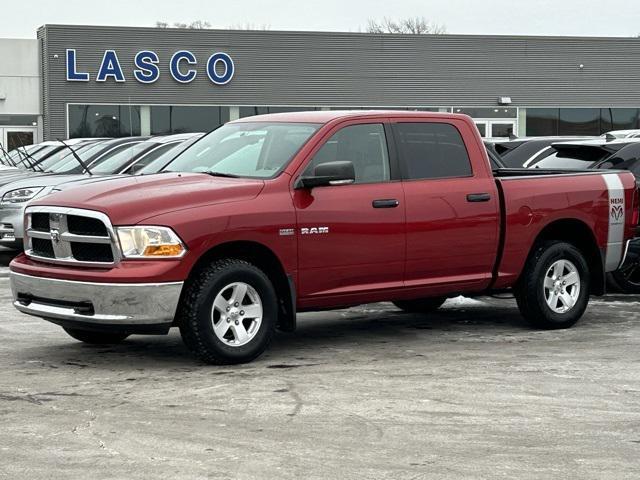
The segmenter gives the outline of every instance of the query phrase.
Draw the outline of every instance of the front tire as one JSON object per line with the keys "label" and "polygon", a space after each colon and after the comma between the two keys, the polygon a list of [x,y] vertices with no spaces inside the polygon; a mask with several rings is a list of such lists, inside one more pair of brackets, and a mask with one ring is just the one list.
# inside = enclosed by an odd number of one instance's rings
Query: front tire
{"label": "front tire", "polygon": [[515,297],[521,313],[534,327],[545,329],[562,329],[571,327],[581,318],[585,311],[589,301],[590,271],[583,254],[573,245],[559,241],[550,241],[538,245],[527,261],[521,278],[515,290]]}
{"label": "front tire", "polygon": [[64,328],[65,332],[73,338],[84,343],[96,345],[107,345],[120,343],[130,336],[125,332],[105,332],[84,330],[69,328]]}
{"label": "front tire", "polygon": [[436,311],[444,304],[448,297],[437,297],[435,298],[428,298],[412,300],[398,301],[393,302],[394,305],[404,311],[410,313],[430,313]]}
{"label": "front tire", "polygon": [[179,312],[179,325],[183,340],[191,352],[204,361],[211,364],[234,364],[250,362],[264,352],[273,336],[278,317],[277,296],[272,283],[264,272],[255,266],[245,261],[237,259],[222,259],[214,262],[199,272],[189,283],[182,300]]}

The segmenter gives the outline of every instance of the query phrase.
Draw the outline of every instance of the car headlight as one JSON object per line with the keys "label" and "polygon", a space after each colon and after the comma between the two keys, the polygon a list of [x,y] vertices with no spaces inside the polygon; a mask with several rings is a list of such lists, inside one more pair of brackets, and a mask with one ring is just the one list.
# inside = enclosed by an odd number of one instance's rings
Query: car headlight
{"label": "car headlight", "polygon": [[133,227],[116,227],[122,253],[124,258],[181,258],[186,252],[186,248],[180,239],[174,231],[167,227],[147,226],[135,226]]}
{"label": "car headlight", "polygon": [[0,203],[4,205],[8,205],[22,203],[31,200],[42,191],[44,187],[29,187],[27,188],[23,188],[10,191],[3,195]]}

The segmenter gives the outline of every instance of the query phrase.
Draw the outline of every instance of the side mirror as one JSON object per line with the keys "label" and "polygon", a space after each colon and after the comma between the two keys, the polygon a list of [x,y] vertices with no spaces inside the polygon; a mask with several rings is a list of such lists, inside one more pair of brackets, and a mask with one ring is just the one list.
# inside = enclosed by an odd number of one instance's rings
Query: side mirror
{"label": "side mirror", "polygon": [[304,188],[308,189],[325,186],[333,186],[351,184],[355,182],[355,170],[352,162],[348,161],[336,161],[319,164],[315,168],[312,176],[301,177],[297,183],[296,188]]}

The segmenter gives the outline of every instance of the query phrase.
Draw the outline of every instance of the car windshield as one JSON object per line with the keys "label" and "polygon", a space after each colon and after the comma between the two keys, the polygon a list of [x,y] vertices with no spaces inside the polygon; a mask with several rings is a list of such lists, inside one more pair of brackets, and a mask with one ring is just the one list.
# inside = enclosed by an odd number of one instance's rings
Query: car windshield
{"label": "car windshield", "polygon": [[60,145],[48,145],[41,149],[40,149],[30,155],[36,160],[39,160],[50,154],[60,148]]}
{"label": "car windshield", "polygon": [[171,143],[161,144],[157,147],[140,156],[130,167],[123,172],[123,173],[135,175],[139,174],[143,169],[147,167],[152,163],[171,152],[175,152],[174,156],[178,154],[176,148],[184,142],[173,142]]}
{"label": "car windshield", "polygon": [[[67,148],[66,150],[68,153],[61,161],[54,166],[57,173],[82,173],[83,168]],[[79,149],[74,149],[83,162],[88,163],[91,158],[105,148],[104,142],[98,142],[91,144],[87,148]]]}
{"label": "car windshield", "polygon": [[[38,166],[48,173],[57,173],[61,172],[60,168],[68,162],[77,162],[71,151],[67,147],[63,147],[62,149],[40,162]],[[87,143],[85,144],[71,146],[72,149],[81,157],[83,153],[93,145],[92,143]]]}
{"label": "car windshield", "polygon": [[262,122],[243,122],[227,124],[204,137],[182,153],[164,169],[164,171],[179,172],[207,173],[254,178],[271,178],[276,176],[289,162],[297,152],[318,129],[321,125],[301,123]]}
{"label": "car windshield", "polygon": [[[173,144],[172,148],[164,152],[156,158],[154,158],[149,162],[145,162],[145,165],[142,169],[138,163],[136,163],[135,173],[141,175],[155,174],[159,172],[181,153],[202,137],[200,134],[184,142]],[[150,153],[147,157],[152,157]]]}
{"label": "car windshield", "polygon": [[91,172],[95,174],[108,174],[117,173],[123,168],[144,153],[157,145],[155,142],[141,142],[132,145],[130,144],[126,146],[129,147],[118,151],[111,155],[107,155],[99,159],[91,165]]}

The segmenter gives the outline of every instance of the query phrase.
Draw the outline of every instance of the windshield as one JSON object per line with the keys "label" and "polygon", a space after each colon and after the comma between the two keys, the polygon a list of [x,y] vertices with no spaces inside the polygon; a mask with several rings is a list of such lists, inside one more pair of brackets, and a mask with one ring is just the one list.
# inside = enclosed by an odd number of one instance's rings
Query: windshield
{"label": "windshield", "polygon": [[175,142],[171,143],[163,144],[144,154],[137,160],[123,173],[137,175],[152,163],[171,152],[174,152],[174,158],[177,153],[176,147],[182,144],[184,142]]}
{"label": "windshield", "polygon": [[267,122],[228,123],[204,137],[182,153],[163,170],[174,172],[215,173],[253,178],[273,178],[284,168],[297,152],[318,129],[320,125],[314,124]]}
{"label": "windshield", "polygon": [[119,173],[120,170],[142,154],[157,145],[155,142],[141,142],[139,143],[131,144],[127,144],[126,148],[117,151],[110,155],[106,155],[95,161],[91,166],[91,172],[95,174],[104,174]]}
{"label": "windshield", "polygon": [[[68,147],[63,147],[62,149],[48,157],[38,164],[40,168],[50,173],[59,171],[58,168],[69,160],[74,159],[77,163]],[[70,147],[79,155],[93,144],[83,144]]]}
{"label": "windshield", "polygon": [[185,150],[202,137],[202,135],[198,135],[186,141],[176,144],[172,144],[173,146],[171,149],[163,153],[144,166],[144,168],[138,168],[138,164],[136,164],[136,174],[142,175],[158,173],[182,152]]}
{"label": "windshield", "polygon": [[36,160],[40,160],[60,148],[60,145],[48,145],[41,149],[40,149],[30,155]]}
{"label": "windshield", "polygon": [[[56,172],[65,173],[78,169],[78,173],[81,173],[83,169],[77,160],[67,148],[66,150],[68,153],[63,159],[54,166]],[[105,148],[103,141],[91,144],[86,148],[80,150],[79,152],[77,148],[74,149],[82,161],[86,163],[91,159],[91,157]]]}

